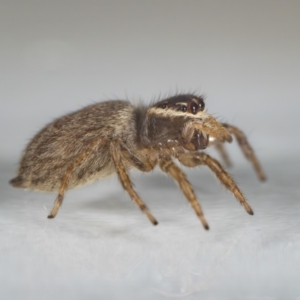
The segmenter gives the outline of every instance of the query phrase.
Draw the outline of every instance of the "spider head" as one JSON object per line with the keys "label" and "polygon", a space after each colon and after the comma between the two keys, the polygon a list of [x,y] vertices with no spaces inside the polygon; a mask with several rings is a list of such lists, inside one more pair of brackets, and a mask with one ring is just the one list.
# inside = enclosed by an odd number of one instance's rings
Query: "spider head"
{"label": "spider head", "polygon": [[182,94],[164,99],[152,105],[147,108],[146,116],[142,119],[141,134],[140,140],[147,146],[162,148],[172,148],[179,144],[184,148],[191,151],[195,151],[204,149],[208,146],[210,135],[221,142],[231,140],[231,136],[216,119],[204,111],[205,107],[203,97],[190,94]]}
{"label": "spider head", "polygon": [[[163,129],[163,126],[160,126],[161,130],[167,130],[170,134],[172,131],[181,132],[187,122],[196,119],[201,120],[207,117],[206,113],[204,111],[205,106],[203,97],[190,94],[181,94],[160,101],[156,103],[152,106],[151,111],[156,117],[156,124],[159,119],[160,123],[165,125]],[[197,150],[204,149],[208,146],[209,135],[204,134],[199,130],[193,130],[194,134],[190,136],[188,142],[182,141],[186,149],[193,151]]]}

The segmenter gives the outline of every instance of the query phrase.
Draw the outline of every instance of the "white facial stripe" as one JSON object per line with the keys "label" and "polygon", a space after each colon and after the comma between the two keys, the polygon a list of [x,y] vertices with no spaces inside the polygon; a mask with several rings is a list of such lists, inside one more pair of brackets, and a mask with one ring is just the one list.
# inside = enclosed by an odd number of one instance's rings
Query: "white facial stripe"
{"label": "white facial stripe", "polygon": [[191,113],[187,112],[177,111],[175,111],[171,109],[153,108],[150,108],[148,111],[149,116],[150,115],[152,114],[159,115],[167,117],[191,117],[196,119],[200,118],[204,119],[210,116],[204,111],[197,111],[199,112],[195,115]]}

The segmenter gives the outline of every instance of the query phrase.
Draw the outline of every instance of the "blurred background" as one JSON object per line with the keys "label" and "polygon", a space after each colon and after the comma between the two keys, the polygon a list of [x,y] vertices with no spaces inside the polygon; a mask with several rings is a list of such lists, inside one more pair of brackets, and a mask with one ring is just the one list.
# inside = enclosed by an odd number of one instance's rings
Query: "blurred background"
{"label": "blurred background", "polygon": [[[170,296],[214,299],[300,299],[299,216],[299,141],[297,134],[300,127],[300,17],[300,1],[279,1],[274,0],[148,1],[129,0],[123,1],[84,1],[70,0],[34,1],[0,0],[0,102],[0,151],[1,173],[0,230],[0,274],[2,299],[51,299],[113,298],[132,299],[136,296],[151,299]],[[206,95],[206,109],[220,120],[239,126],[248,136],[266,170],[269,180],[262,186],[255,178],[250,165],[246,162],[235,145],[228,146],[236,167],[229,171],[235,177],[257,213],[254,218],[248,217],[235,201],[214,179],[208,171],[186,170],[194,185],[212,227],[210,232],[205,232],[173,182],[157,171],[150,175],[134,174],[136,186],[161,223],[154,229],[121,190],[116,177],[89,187],[68,193],[57,219],[49,221],[46,216],[55,198],[55,194],[41,194],[12,189],[7,183],[14,175],[22,151],[32,136],[43,126],[57,117],[92,103],[109,99],[124,99],[147,102],[174,93],[191,91]]]}

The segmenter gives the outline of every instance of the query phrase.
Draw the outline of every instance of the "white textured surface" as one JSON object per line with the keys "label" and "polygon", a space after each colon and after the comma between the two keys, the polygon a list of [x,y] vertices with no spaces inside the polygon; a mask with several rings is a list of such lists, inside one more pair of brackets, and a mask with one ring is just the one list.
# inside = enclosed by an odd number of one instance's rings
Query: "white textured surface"
{"label": "white textured surface", "polygon": [[245,162],[231,170],[255,211],[255,216],[249,216],[230,194],[225,192],[209,172],[201,168],[187,172],[195,187],[211,228],[207,233],[204,229],[174,183],[159,172],[147,175],[134,174],[136,188],[161,224],[153,227],[146,218],[131,202],[114,177],[86,188],[68,192],[63,205],[56,219],[50,220],[46,218],[56,195],[24,191],[11,188],[6,182],[12,172],[11,165],[1,167],[1,172],[0,267],[0,299],[98,299],[112,299],[162,299],[166,296],[185,296],[190,299],[300,299],[300,226],[299,211],[300,207],[299,170],[295,168],[299,160],[290,159],[286,163],[265,161],[264,165],[269,177],[267,182],[262,184],[257,181],[250,167]]}

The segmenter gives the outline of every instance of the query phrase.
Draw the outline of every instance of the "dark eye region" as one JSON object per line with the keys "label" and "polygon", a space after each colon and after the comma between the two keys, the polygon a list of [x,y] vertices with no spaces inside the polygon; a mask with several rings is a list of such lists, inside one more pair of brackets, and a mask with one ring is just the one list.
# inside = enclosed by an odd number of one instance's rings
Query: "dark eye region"
{"label": "dark eye region", "polygon": [[191,106],[191,111],[194,115],[195,114],[198,112],[199,107],[198,103],[197,103],[193,101],[192,102],[190,108]]}
{"label": "dark eye region", "polygon": [[190,106],[191,113],[196,114],[197,114],[198,110],[203,111],[205,107],[205,104],[202,98],[195,98],[193,99],[192,100]]}
{"label": "dark eye region", "polygon": [[197,96],[190,94],[183,94],[175,96],[163,100],[154,105],[158,108],[185,112],[189,113],[196,114],[200,111],[204,111],[205,105],[203,99],[201,96]]}
{"label": "dark eye region", "polygon": [[184,112],[188,111],[187,110],[187,107],[184,105],[180,107],[180,110]]}

